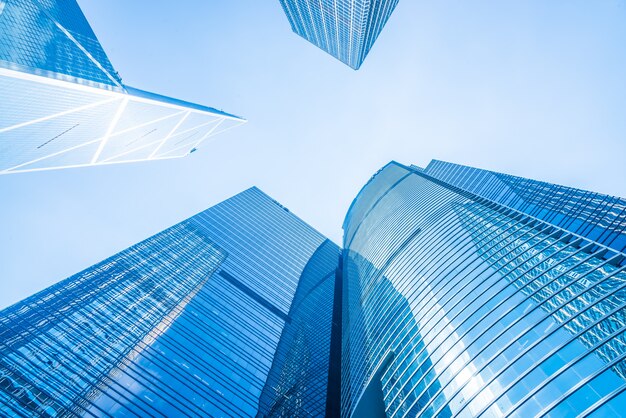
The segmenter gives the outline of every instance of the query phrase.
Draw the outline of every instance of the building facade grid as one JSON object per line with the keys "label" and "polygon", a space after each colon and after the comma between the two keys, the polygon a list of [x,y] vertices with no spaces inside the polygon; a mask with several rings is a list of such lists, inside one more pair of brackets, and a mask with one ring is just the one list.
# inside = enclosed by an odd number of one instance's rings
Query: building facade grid
{"label": "building facade grid", "polygon": [[399,0],[279,0],[294,32],[341,61],[355,70],[359,69],[395,8]]}
{"label": "building facade grid", "polygon": [[360,355],[343,364],[343,416],[348,416],[355,411],[360,396],[383,358],[391,351],[394,356],[381,378],[387,416],[441,415],[476,416],[525,415],[591,411],[618,414],[626,388],[623,376],[625,309],[623,254],[564,229],[473,194],[424,174],[422,170],[391,164],[375,175],[352,205],[344,223],[346,255],[344,274],[348,293],[355,291],[354,302],[344,298],[344,357],[359,346]]}
{"label": "building facade grid", "polygon": [[619,199],[435,161],[425,169],[390,162],[372,177],[351,204],[344,223],[344,249],[338,247],[257,188],[252,188],[186,220],[0,313],[0,411],[7,415],[38,416],[198,416],[360,416],[364,413],[392,417],[473,417],[567,415],[618,416],[626,405],[626,256],[615,244],[620,240],[598,242],[595,228],[608,228],[617,235],[624,233],[619,219],[611,209],[620,204]]}

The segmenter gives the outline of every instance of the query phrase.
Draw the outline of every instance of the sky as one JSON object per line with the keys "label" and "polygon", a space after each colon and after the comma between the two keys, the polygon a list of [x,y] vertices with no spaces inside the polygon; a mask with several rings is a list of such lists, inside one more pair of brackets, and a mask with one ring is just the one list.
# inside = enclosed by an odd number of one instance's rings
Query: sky
{"label": "sky", "polygon": [[249,123],[217,136],[184,159],[16,174],[0,176],[0,309],[16,302],[237,193],[255,185],[340,245],[342,219],[358,191],[377,170],[391,160],[424,166],[433,158],[626,197],[626,0],[528,0],[524,2],[439,0],[401,0],[360,70],[356,72],[293,33],[277,0],[172,1],[78,0],[110,60],[127,85],[221,109],[245,117]]}

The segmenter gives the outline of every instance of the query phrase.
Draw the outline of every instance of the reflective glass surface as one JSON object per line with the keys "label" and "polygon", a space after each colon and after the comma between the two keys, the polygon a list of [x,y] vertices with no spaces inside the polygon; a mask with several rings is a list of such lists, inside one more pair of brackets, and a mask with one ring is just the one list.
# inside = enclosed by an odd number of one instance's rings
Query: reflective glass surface
{"label": "reflective glass surface", "polygon": [[[327,378],[334,275],[338,260],[338,247],[259,190],[254,187],[219,204],[25,300],[0,312],[0,415],[41,416],[255,416],[270,368],[280,390],[301,394],[311,412],[317,415],[324,403]],[[306,373],[287,375],[294,367],[294,356],[308,356],[306,360],[297,359],[299,366],[307,364]],[[331,308],[318,317],[315,311],[321,306]]]}
{"label": "reflective glass surface", "polygon": [[112,66],[75,0],[13,0],[0,3],[0,146],[0,174],[181,157],[188,155],[210,137],[245,122],[239,117],[208,107],[147,92],[124,85]]}
{"label": "reflective glass surface", "polygon": [[398,0],[279,0],[294,32],[354,69],[359,68],[397,5]]}
{"label": "reflective glass surface", "polygon": [[554,225],[460,189],[427,175],[422,170],[391,163],[374,176],[354,200],[344,223],[344,270],[342,415],[349,416],[355,411],[370,380],[379,376],[387,416],[514,416],[594,414],[617,416],[624,407],[626,339],[626,274],[622,265],[624,255]]}
{"label": "reflective glass surface", "polygon": [[273,362],[272,367],[265,385],[259,408],[259,417],[314,417],[323,416],[325,412],[328,385],[331,349],[331,332],[333,313],[335,278],[339,256],[339,247],[330,241],[326,241],[318,249],[304,268]]}
{"label": "reflective glass surface", "polygon": [[52,416],[84,414],[91,410],[97,415],[106,412],[100,401],[110,393],[128,401],[130,392],[119,377],[128,378],[142,369],[136,362],[137,355],[148,348],[166,330],[222,262],[226,254],[191,226],[183,223],[154,236],[3,311],[0,315],[0,409],[5,415]]}
{"label": "reflective glass surface", "polygon": [[432,160],[423,173],[488,199],[523,212],[622,252],[626,249],[626,200],[621,198],[509,175],[441,161]]}
{"label": "reflective glass surface", "polygon": [[[356,197],[345,216],[343,251],[256,187],[249,189],[0,313],[0,412],[6,415],[41,416],[83,415],[88,416],[247,416],[268,417],[360,415],[370,407],[389,417],[436,416],[619,416],[626,406],[626,254],[568,226],[533,215],[523,206],[515,208],[470,192],[468,184],[480,184],[482,174],[469,170],[467,179],[450,184],[420,169],[392,162],[375,174]],[[562,200],[583,223],[623,234],[622,223],[606,221],[607,213],[601,205],[592,220],[581,210],[589,202],[581,190]],[[536,206],[558,211],[551,197],[538,197]]]}
{"label": "reflective glass surface", "polygon": [[172,99],[130,88],[126,92],[110,91],[13,71],[0,69],[0,93],[4,99],[0,103],[0,174],[4,174],[84,166],[173,158],[186,156],[209,138],[244,122],[240,118],[209,108]]}
{"label": "reflective glass surface", "polygon": [[121,88],[121,79],[112,66],[86,19],[75,0],[11,0],[1,5],[0,22],[0,67],[15,69],[41,75],[109,88],[116,86]]}

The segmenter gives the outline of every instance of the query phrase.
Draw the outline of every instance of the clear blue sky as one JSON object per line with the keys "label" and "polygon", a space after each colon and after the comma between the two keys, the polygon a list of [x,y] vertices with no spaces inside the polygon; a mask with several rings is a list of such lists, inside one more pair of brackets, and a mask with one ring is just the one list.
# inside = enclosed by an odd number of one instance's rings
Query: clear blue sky
{"label": "clear blue sky", "polygon": [[447,1],[402,0],[361,68],[357,73],[292,33],[278,1],[172,1],[78,0],[112,62],[128,85],[215,107],[246,117],[250,123],[217,137],[188,158],[167,161],[0,176],[0,308],[20,300],[254,184],[340,244],[342,218],[354,196],[375,171],[390,160],[423,165],[436,158],[626,197],[626,0]]}

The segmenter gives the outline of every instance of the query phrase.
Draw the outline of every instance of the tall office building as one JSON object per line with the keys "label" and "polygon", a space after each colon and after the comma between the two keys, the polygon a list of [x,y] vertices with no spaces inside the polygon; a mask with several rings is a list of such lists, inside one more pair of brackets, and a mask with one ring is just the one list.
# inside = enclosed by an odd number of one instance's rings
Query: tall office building
{"label": "tall office building", "polygon": [[269,416],[316,416],[325,409],[335,277],[340,248],[263,193],[255,188],[245,191],[158,234],[1,312],[0,317],[0,415],[9,416],[255,416],[263,392],[262,411]]}
{"label": "tall office building", "polygon": [[62,168],[182,157],[194,151],[207,138],[245,122],[242,118],[212,108],[178,100],[126,86],[110,62],[75,0],[0,0],[0,156],[0,174]]}
{"label": "tall office building", "polygon": [[279,0],[294,32],[346,64],[352,68],[358,70],[368,54],[374,43],[396,7],[398,0]]}
{"label": "tall office building", "polygon": [[433,160],[425,170],[428,175],[511,208],[518,210],[621,252],[626,251],[626,203],[623,199],[598,193],[543,182],[441,161]]}
{"label": "tall office building", "polygon": [[361,191],[350,208],[344,224],[343,299],[342,416],[360,416],[365,411],[378,411],[380,416],[396,417],[431,416],[621,416],[626,405],[626,279],[623,245],[625,200],[535,181],[434,161],[425,169],[390,163],[377,173]]}
{"label": "tall office building", "polygon": [[30,416],[96,415],[147,416],[376,417],[620,416],[626,408],[626,255],[623,251],[626,200],[433,160],[425,169],[391,162],[374,175],[355,198],[345,218],[343,251],[257,189],[246,191],[5,310],[0,313],[0,413]]}
{"label": "tall office building", "polygon": [[329,240],[320,245],[303,270],[288,316],[289,320],[284,328],[260,402],[258,417],[305,417],[336,416],[334,407],[327,404],[328,396],[332,397],[332,386],[339,386],[339,379],[334,379],[329,373],[331,353],[335,357],[340,353],[332,347],[332,339],[336,337],[335,343],[340,343],[340,334],[332,328],[333,317],[339,314],[334,310],[336,278],[339,256],[339,248]]}

